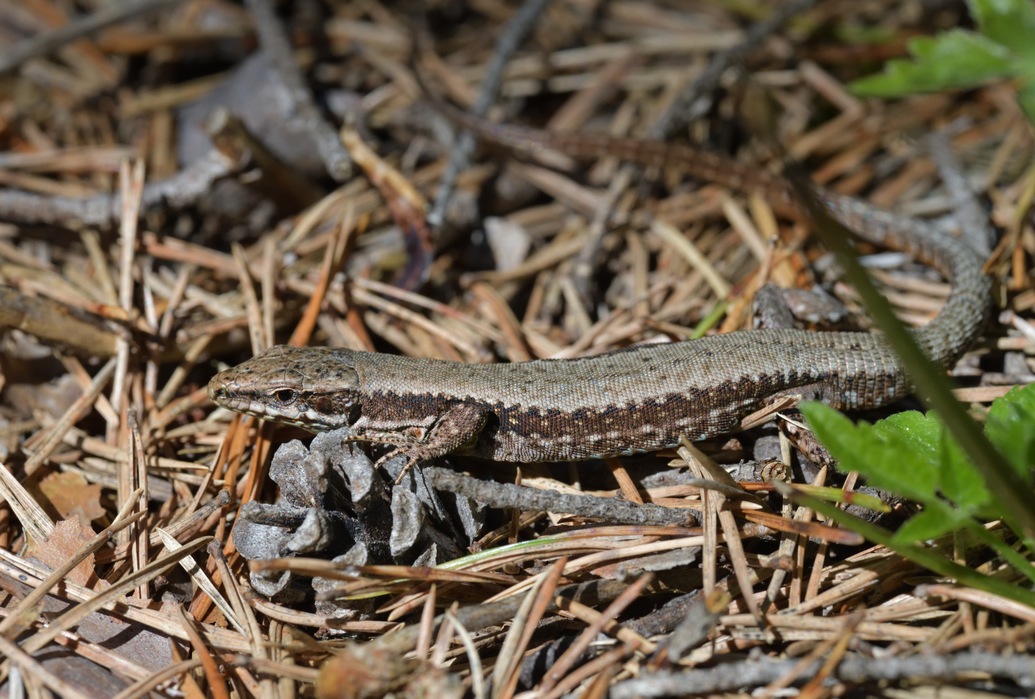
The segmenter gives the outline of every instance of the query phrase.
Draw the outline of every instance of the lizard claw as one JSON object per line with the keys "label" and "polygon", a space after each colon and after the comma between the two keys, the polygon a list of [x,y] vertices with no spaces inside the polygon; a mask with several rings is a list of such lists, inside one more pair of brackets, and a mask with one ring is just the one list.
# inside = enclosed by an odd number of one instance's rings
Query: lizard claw
{"label": "lizard claw", "polygon": [[399,485],[408,472],[412,469],[420,462],[429,459],[426,455],[416,452],[412,448],[398,447],[380,457],[375,464],[375,470],[383,467],[392,459],[397,456],[406,456],[407,460],[400,472],[394,481],[394,485]]}

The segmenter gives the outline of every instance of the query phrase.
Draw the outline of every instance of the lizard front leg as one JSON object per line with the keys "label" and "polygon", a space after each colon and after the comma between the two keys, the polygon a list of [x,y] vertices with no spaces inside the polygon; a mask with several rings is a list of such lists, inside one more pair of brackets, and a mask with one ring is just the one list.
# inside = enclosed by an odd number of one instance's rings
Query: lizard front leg
{"label": "lizard front leg", "polygon": [[442,413],[422,438],[401,430],[363,430],[355,435],[352,440],[376,442],[396,447],[379,459],[376,465],[380,466],[399,454],[407,457],[407,462],[403,470],[403,475],[417,463],[431,460],[454,452],[475,440],[485,425],[490,412],[483,406],[472,403],[457,403]]}

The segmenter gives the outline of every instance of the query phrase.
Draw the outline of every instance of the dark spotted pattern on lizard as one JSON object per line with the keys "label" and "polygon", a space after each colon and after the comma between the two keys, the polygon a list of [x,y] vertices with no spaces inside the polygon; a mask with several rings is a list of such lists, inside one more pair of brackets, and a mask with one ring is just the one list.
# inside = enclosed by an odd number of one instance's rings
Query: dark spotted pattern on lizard
{"label": "dark spotted pattern on lizard", "polygon": [[[769,329],[734,332],[680,343],[658,344],[587,358],[476,365],[339,349],[276,347],[212,378],[208,393],[219,406],[316,431],[351,426],[359,439],[390,445],[416,462],[455,452],[496,460],[523,462],[585,459],[673,447],[681,434],[695,440],[718,436],[733,430],[743,417],[781,396],[820,399],[840,409],[875,408],[904,396],[910,389],[904,367],[880,336],[867,333],[812,332],[790,329]],[[913,333],[921,347],[939,364],[950,367],[981,333],[991,307],[991,288],[978,256],[965,245],[922,222],[888,214],[856,200],[830,193],[820,195],[832,215],[863,239],[908,253],[943,272],[953,288],[938,317]],[[737,187],[754,186],[759,178],[721,156],[687,148],[629,141],[615,141],[609,153],[640,162],[681,166],[689,175]],[[582,155],[600,147],[599,141],[518,129],[519,138]],[[791,204],[788,187],[773,193],[777,203]],[[506,143],[508,137],[498,132],[487,136]]]}

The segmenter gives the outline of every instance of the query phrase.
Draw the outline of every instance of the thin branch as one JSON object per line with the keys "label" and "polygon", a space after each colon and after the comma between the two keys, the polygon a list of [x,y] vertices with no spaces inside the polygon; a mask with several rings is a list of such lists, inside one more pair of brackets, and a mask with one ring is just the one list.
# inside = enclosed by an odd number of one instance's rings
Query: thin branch
{"label": "thin branch", "polygon": [[90,35],[112,25],[143,15],[162,10],[179,2],[181,0],[133,0],[126,2],[112,3],[95,12],[54,30],[36,36],[22,42],[0,55],[0,74],[13,70],[29,59],[50,53],[74,41]]}
{"label": "thin branch", "polygon": [[278,20],[269,0],[247,0],[247,5],[253,16],[261,45],[285,87],[293,105],[287,111],[292,112],[305,122],[329,174],[335,181],[342,182],[351,176],[351,159],[339,140],[337,130],[323,118],[302,78],[294,59],[289,41]]}

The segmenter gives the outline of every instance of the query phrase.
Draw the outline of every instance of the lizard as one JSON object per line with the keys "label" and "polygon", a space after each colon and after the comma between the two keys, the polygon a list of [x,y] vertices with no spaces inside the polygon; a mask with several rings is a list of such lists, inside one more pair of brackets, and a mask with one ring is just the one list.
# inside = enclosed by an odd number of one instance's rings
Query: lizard
{"label": "lizard", "polygon": [[[507,462],[576,461],[655,451],[677,446],[681,436],[699,441],[733,432],[745,416],[780,398],[817,399],[843,410],[876,408],[897,400],[911,391],[905,368],[881,336],[865,332],[818,332],[787,328],[743,330],[686,341],[642,346],[589,357],[492,364],[474,364],[332,348],[277,346],[215,376],[208,385],[209,398],[222,407],[318,432],[350,426],[354,439],[393,447],[380,462],[402,453],[410,465],[454,453]],[[883,211],[851,197],[821,190],[816,195],[832,216],[861,239],[907,253],[939,270],[951,283],[951,291],[938,316],[912,334],[926,354],[944,367],[951,367],[981,333],[991,310],[991,283],[982,270],[982,259],[964,243],[940,232],[926,222]],[[642,164],[680,167],[687,175],[738,189],[764,186],[779,210],[795,209],[792,187],[773,176],[769,179],[724,156],[694,147],[643,141],[563,134],[513,126],[502,126],[462,113],[449,115],[481,136],[519,150],[557,149],[576,157],[606,154]]]}

